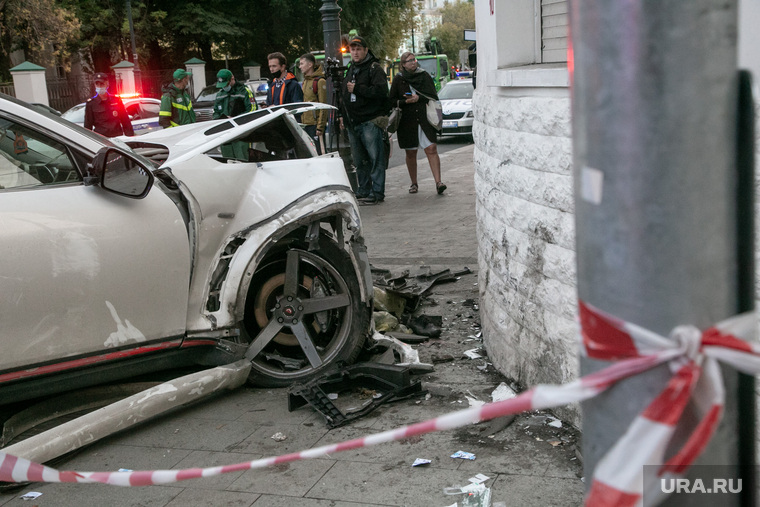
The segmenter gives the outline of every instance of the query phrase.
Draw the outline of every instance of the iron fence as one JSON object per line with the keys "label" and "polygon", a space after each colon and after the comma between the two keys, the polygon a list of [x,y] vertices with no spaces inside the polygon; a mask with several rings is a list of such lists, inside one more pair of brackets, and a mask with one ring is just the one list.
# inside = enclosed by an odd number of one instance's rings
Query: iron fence
{"label": "iron fence", "polygon": [[15,97],[15,89],[13,83],[14,82],[8,82],[4,83],[0,83],[0,93],[1,93]]}
{"label": "iron fence", "polygon": [[64,112],[74,106],[85,101],[90,95],[91,84],[89,76],[77,76],[73,77],[47,80],[48,97],[50,106],[59,111]]}

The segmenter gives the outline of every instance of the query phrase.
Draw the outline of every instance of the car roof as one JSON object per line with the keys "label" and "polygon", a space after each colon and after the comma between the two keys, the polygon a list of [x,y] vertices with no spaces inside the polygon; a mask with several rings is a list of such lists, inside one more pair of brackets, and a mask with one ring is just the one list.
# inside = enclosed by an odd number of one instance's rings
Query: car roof
{"label": "car roof", "polygon": [[95,153],[105,146],[113,146],[113,144],[104,137],[85,129],[54,114],[36,109],[25,102],[5,94],[0,93],[0,111],[7,113],[21,119],[32,122],[50,133],[55,137],[61,137],[91,152]]}

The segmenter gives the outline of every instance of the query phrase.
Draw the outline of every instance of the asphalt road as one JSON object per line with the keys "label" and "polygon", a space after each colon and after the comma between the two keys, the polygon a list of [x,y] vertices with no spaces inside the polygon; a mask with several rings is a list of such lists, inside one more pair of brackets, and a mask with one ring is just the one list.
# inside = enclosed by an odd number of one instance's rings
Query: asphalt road
{"label": "asphalt road", "polygon": [[[438,150],[439,154],[469,145],[473,143],[472,136],[447,136],[439,139],[438,144]],[[405,152],[399,148],[395,134],[391,141],[391,155],[389,163],[389,168],[405,164]],[[417,156],[418,160],[426,158],[423,150],[418,150]]]}

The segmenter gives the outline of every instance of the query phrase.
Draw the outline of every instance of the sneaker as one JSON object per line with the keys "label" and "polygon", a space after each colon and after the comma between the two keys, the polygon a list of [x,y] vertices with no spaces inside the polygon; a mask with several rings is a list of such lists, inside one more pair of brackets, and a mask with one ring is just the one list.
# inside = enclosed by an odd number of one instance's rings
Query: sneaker
{"label": "sneaker", "polygon": [[358,199],[358,203],[360,206],[369,205],[374,205],[378,203],[378,199],[373,196],[369,196],[367,197],[363,197]]}

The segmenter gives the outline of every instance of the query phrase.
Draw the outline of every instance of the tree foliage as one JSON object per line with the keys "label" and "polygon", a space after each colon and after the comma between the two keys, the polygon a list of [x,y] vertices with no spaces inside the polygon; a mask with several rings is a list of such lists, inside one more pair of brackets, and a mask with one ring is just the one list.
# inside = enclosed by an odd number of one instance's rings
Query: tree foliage
{"label": "tree foliage", "polygon": [[[266,69],[266,58],[269,53],[277,51],[284,53],[292,64],[304,52],[323,50],[322,0],[191,0],[183,2],[175,0],[130,0],[139,62],[143,70],[178,68],[190,57],[200,57],[211,71],[226,58],[239,64],[254,59]],[[0,74],[9,60],[10,51],[14,48],[25,49],[29,58],[43,65],[50,64],[40,59],[33,50],[46,44],[58,49],[52,56],[60,56],[66,53],[81,55],[85,67],[91,71],[106,71],[118,61],[132,58],[126,0],[0,0],[0,36],[2,40]],[[394,57],[398,47],[409,31],[407,23],[399,21],[414,14],[416,0],[337,0],[341,10],[341,27],[343,34],[353,29],[366,38],[374,54],[381,58]]]}
{"label": "tree foliage", "polygon": [[429,32],[431,37],[435,36],[440,43],[444,53],[448,55],[451,61],[458,61],[459,50],[466,49],[471,45],[471,41],[464,41],[463,35],[465,29],[475,29],[474,3],[470,0],[457,0],[454,2],[445,2],[444,6],[441,10],[442,20],[441,24]]}
{"label": "tree foliage", "polygon": [[68,55],[70,42],[78,37],[80,24],[74,13],[54,0],[0,0],[0,80],[9,79],[10,56],[13,51],[21,49],[27,55],[27,59],[32,60],[41,65],[53,65],[57,59],[65,60]]}

